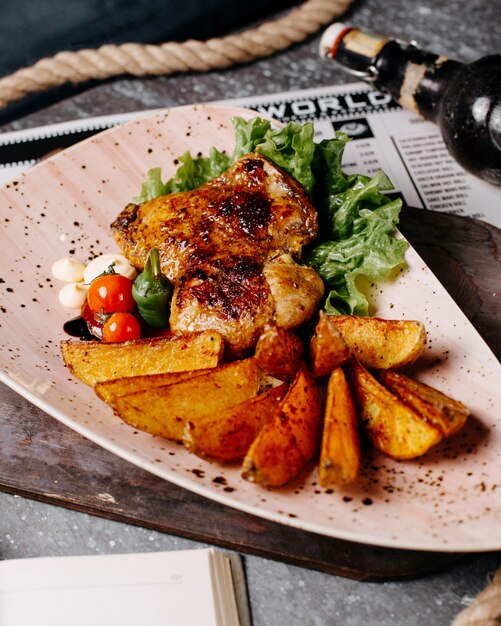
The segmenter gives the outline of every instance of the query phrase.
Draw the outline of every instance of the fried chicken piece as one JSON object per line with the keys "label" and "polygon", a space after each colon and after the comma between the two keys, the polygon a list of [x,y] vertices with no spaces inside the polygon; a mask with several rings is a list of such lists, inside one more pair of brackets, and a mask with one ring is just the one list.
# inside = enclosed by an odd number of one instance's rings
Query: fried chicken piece
{"label": "fried chicken piece", "polygon": [[275,304],[274,320],[276,325],[283,328],[292,329],[299,327],[313,316],[322,298],[324,291],[323,282],[313,268],[298,265],[288,253],[271,260],[264,265],[263,272]]}
{"label": "fried chicken piece", "polygon": [[261,263],[256,261],[254,257],[229,255],[218,258],[197,258],[197,262],[189,266],[179,279],[174,291],[171,307],[170,325],[176,335],[210,328],[221,333],[231,354],[239,356],[255,345],[262,330],[270,320],[274,320],[275,302],[264,275]]}
{"label": "fried chicken piece", "polygon": [[265,325],[271,322],[286,328],[295,328],[312,316],[323,294],[323,282],[312,269],[299,266],[293,259],[300,256],[302,247],[313,240],[318,230],[316,211],[301,186],[283,171],[259,154],[249,154],[239,160],[225,173],[195,190],[163,196],[141,204],[127,206],[112,225],[116,240],[126,256],[137,267],[142,270],[150,247],[157,247],[160,254],[162,270],[175,286],[170,319],[171,329],[177,334],[210,328],[217,330],[224,336],[232,356],[241,356],[252,348]]}

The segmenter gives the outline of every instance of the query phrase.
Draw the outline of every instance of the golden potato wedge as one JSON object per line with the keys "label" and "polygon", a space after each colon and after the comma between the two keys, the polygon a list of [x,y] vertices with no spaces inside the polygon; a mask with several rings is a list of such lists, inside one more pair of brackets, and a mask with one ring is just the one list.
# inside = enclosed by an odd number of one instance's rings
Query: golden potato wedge
{"label": "golden potato wedge", "polygon": [[221,360],[224,346],[221,334],[210,330],[183,336],[168,338],[162,337],[119,343],[106,343],[98,341],[81,341],[67,340],[60,342],[64,362],[73,374],[87,384],[93,385],[101,381],[136,375],[184,371],[215,367]]}
{"label": "golden potato wedge", "polygon": [[424,418],[434,425],[446,437],[453,435],[463,427],[469,415],[469,410],[464,404],[449,397],[437,390],[425,384],[393,371],[380,372],[378,377],[385,386]]}
{"label": "golden potato wedge", "polygon": [[332,373],[329,379],[327,390],[327,395],[319,465],[319,483],[325,488],[335,484],[348,484],[356,479],[360,466],[360,447],[356,412],[350,388],[342,368],[338,367]]}
{"label": "golden potato wedge", "polygon": [[243,478],[263,485],[272,486],[284,485],[304,467],[313,456],[318,446],[322,417],[322,407],[314,379],[306,369],[300,369],[288,392],[272,417],[263,427],[251,446],[244,459],[242,469]]}
{"label": "golden potato wedge", "polygon": [[225,461],[238,461],[243,459],[250,446],[262,427],[271,417],[287,392],[288,384],[284,383],[246,401],[193,421],[189,420],[185,423],[183,442],[189,451],[203,458],[210,458]]}
{"label": "golden potato wedge", "polygon": [[415,362],[424,350],[426,342],[426,333],[422,322],[405,320],[389,320],[359,316],[330,316],[330,321],[342,335],[352,353],[365,367],[380,369],[386,369],[395,368]]}
{"label": "golden potato wedge", "polygon": [[189,420],[193,422],[205,415],[215,414],[228,407],[244,401],[256,395],[259,389],[260,379],[260,371],[254,359],[246,359],[213,368],[199,375],[170,384],[135,392],[116,399],[115,410],[122,419],[130,425],[155,435],[176,440],[182,440],[185,422]]}
{"label": "golden potato wedge", "polygon": [[115,408],[117,399],[124,396],[140,391],[177,383],[186,380],[190,380],[199,375],[204,374],[212,370],[214,368],[205,368],[207,369],[194,370],[186,372],[177,372],[124,377],[116,379],[103,381],[95,384],[94,389],[97,395],[106,403]]}
{"label": "golden potato wedge", "polygon": [[389,457],[400,460],[416,458],[423,455],[433,446],[441,441],[442,435],[438,428],[428,422],[412,408],[403,402],[375,379],[356,359],[351,359],[350,364],[350,377],[351,387],[358,406],[363,424],[374,446]]}
{"label": "golden potato wedge", "polygon": [[327,376],[348,359],[350,355],[350,351],[346,343],[341,334],[331,322],[332,316],[327,315],[321,310],[314,334],[310,342],[310,361],[313,374],[316,377]]}
{"label": "golden potato wedge", "polygon": [[255,356],[259,365],[264,372],[282,381],[292,382],[301,366],[301,359],[304,349],[302,341],[293,333],[285,329],[274,326],[268,326],[263,332],[258,340],[255,351]]}

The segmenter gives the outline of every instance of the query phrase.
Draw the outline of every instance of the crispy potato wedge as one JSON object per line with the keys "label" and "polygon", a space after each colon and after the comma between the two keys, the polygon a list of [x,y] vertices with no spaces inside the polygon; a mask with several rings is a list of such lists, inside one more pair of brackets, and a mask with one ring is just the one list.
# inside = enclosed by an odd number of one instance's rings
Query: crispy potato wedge
{"label": "crispy potato wedge", "polygon": [[259,365],[264,372],[282,381],[292,382],[301,366],[302,362],[301,358],[303,354],[304,348],[302,341],[293,333],[285,329],[274,326],[268,326],[263,332],[258,340],[255,351],[255,356]]}
{"label": "crispy potato wedge", "polygon": [[162,337],[119,343],[106,343],[98,341],[82,341],[66,340],[61,342],[61,350],[65,364],[75,376],[91,386],[101,381],[130,376],[194,370],[215,367],[221,360],[224,347],[221,335],[215,331],[204,331],[199,333],[171,338]]}
{"label": "crispy potato wedge", "polygon": [[233,405],[244,401],[256,395],[259,389],[260,379],[260,371],[256,361],[252,358],[231,363],[213,368],[199,375],[169,384],[139,391],[117,398],[114,408],[120,417],[129,425],[152,434],[175,440],[182,440],[185,422],[189,420],[195,423],[200,417],[210,414],[215,414]]}
{"label": "crispy potato wedge", "polygon": [[212,368],[183,372],[179,372],[155,374],[124,377],[116,379],[103,381],[95,384],[94,389],[97,395],[106,403],[115,408],[117,399],[121,397],[145,390],[177,383],[186,380],[190,380],[199,375],[204,374],[212,370]]}
{"label": "crispy potato wedge", "polygon": [[263,427],[248,451],[243,462],[242,473],[243,478],[263,485],[272,486],[284,485],[304,467],[313,456],[318,446],[322,417],[322,406],[313,376],[305,369],[300,369],[288,392],[272,417]]}
{"label": "crispy potato wedge", "polygon": [[338,367],[332,373],[329,379],[327,390],[327,395],[319,465],[319,483],[325,488],[335,484],[348,484],[356,479],[360,466],[360,448],[356,410],[350,389],[342,368]]}
{"label": "crispy potato wedge", "polygon": [[424,350],[426,342],[426,333],[422,322],[405,320],[388,320],[359,316],[331,316],[330,321],[342,335],[351,351],[363,365],[370,368],[383,369],[395,368],[415,362]]}
{"label": "crispy potato wedge", "polygon": [[189,420],[185,423],[183,442],[189,451],[203,458],[209,458],[224,461],[238,461],[243,459],[253,441],[262,427],[273,415],[288,389],[288,385],[284,383],[246,401],[193,421]]}
{"label": "crispy potato wedge", "polygon": [[375,379],[356,359],[351,359],[350,364],[350,382],[363,424],[374,446],[389,457],[400,460],[416,458],[423,455],[433,446],[440,442],[443,438],[440,430],[426,420],[411,407],[403,402]]}
{"label": "crispy potato wedge", "polygon": [[405,403],[410,406],[438,429],[446,437],[453,435],[463,427],[469,415],[469,410],[464,404],[449,397],[437,390],[425,384],[412,379],[402,374],[392,371],[384,371],[378,376],[384,386],[395,394]]}
{"label": "crispy potato wedge", "polygon": [[331,322],[332,316],[327,315],[321,310],[314,334],[310,342],[310,361],[313,374],[316,377],[327,376],[348,359],[350,355],[350,351],[346,343],[341,334]]}

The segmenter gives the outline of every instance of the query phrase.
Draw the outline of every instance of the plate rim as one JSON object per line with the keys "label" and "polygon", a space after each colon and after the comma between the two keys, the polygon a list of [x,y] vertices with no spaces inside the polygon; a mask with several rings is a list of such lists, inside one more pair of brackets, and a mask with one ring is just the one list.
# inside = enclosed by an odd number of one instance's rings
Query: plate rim
{"label": "plate rim", "polygon": [[475,553],[500,551],[501,547],[501,542],[483,545],[477,543],[467,544],[446,544],[440,545],[421,542],[418,546],[415,542],[409,543],[403,540],[383,539],[379,540],[369,535],[339,530],[334,533],[328,534],[315,528],[315,524],[301,522],[266,510],[256,513],[251,505],[246,505],[243,501],[230,499],[221,492],[215,492],[209,498],[204,487],[174,474],[168,477],[164,475],[159,466],[147,461],[142,461],[113,442],[97,434],[89,428],[73,422],[64,412],[58,410],[0,371],[0,381],[34,405],[66,426],[109,452],[134,465],[167,481],[205,498],[258,517],[280,524],[333,539],[338,539],[352,543],[381,547],[389,549],[406,550],[422,552],[457,553]]}
{"label": "plate rim", "polygon": [[[123,449],[120,445],[97,433],[91,428],[76,422],[69,416],[26,388],[2,369],[0,373],[0,381],[31,403],[72,430],[133,465],[205,498],[258,517],[280,524],[322,536],[360,544],[375,546],[391,549],[447,553],[476,553],[497,551],[501,549],[501,541],[481,545],[477,543],[464,543],[444,544],[410,541],[403,539],[379,538],[369,535],[336,529],[328,534],[326,525],[320,528],[314,523],[292,518],[247,504],[241,500],[234,500],[220,492],[212,492],[208,496],[206,487],[172,472],[167,476],[160,466],[137,457],[134,453]],[[39,162],[13,180],[21,180],[39,167],[65,158],[84,144],[93,143],[101,137],[124,127],[139,125],[145,121],[166,117],[170,111],[205,109],[229,109],[237,116],[239,112],[247,116],[259,116],[268,119],[278,125],[282,123],[254,110],[230,104],[214,103],[201,103],[160,109],[106,129]],[[452,300],[460,313],[467,319],[463,312],[440,282],[445,295]],[[413,253],[428,269],[433,277],[437,278],[412,246]],[[472,324],[467,320],[489,351],[493,354],[491,349]],[[14,181],[6,181],[0,189],[8,187]]]}

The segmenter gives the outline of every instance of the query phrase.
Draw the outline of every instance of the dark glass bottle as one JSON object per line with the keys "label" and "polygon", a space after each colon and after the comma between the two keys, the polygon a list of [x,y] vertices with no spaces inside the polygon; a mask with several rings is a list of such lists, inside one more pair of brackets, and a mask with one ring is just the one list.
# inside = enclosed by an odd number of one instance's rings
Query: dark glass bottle
{"label": "dark glass bottle", "polygon": [[322,56],[336,60],[353,75],[368,81],[381,91],[388,93],[404,107],[437,124],[440,128],[449,152],[466,170],[491,183],[501,186],[501,54],[486,56],[470,64],[464,64],[421,49],[414,43],[369,34],[337,22],[328,28],[321,39],[320,52]]}

